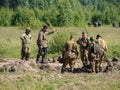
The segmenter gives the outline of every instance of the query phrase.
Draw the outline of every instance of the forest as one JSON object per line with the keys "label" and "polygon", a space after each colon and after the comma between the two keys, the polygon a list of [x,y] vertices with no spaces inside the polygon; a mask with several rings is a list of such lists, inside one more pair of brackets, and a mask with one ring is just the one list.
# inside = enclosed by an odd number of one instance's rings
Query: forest
{"label": "forest", "polygon": [[89,23],[92,23],[98,20],[99,20],[103,23],[101,24],[108,25],[114,23],[112,22],[119,23],[120,21],[120,0],[0,0],[0,26],[20,26],[24,27],[29,26],[33,28],[39,28],[43,25],[46,24],[51,26],[60,27],[80,27],[85,26]]}

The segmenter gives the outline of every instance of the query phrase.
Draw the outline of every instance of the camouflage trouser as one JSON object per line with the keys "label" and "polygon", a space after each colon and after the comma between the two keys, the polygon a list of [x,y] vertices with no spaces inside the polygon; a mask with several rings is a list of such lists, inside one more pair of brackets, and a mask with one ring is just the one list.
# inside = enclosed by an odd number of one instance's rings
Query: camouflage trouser
{"label": "camouflage trouser", "polygon": [[92,72],[96,72],[97,73],[102,71],[102,62],[104,58],[104,55],[99,55],[101,56],[97,57],[98,56],[92,53],[91,54],[89,58],[90,62],[90,67]]}
{"label": "camouflage trouser", "polygon": [[83,64],[83,66],[87,66],[88,64],[88,50],[87,50],[82,51],[81,49],[80,54],[81,60]]}
{"label": "camouflage trouser", "polygon": [[73,57],[75,58],[65,57],[64,58],[65,61],[62,66],[62,70],[65,69],[68,64],[69,64],[70,68],[70,71],[73,71],[75,66],[77,56]]}
{"label": "camouflage trouser", "polygon": [[21,57],[22,61],[23,59],[28,60],[30,55],[30,48],[28,47],[22,47],[21,52]]}

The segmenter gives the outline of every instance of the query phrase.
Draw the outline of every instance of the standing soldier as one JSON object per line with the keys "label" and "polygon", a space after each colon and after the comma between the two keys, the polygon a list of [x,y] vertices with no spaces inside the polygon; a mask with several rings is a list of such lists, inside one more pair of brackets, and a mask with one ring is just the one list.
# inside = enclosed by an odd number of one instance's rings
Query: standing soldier
{"label": "standing soldier", "polygon": [[89,41],[87,36],[85,32],[82,32],[82,38],[80,38],[77,40],[77,44],[81,45],[80,46],[80,54],[83,65],[83,67],[89,66],[88,65],[88,51]]}
{"label": "standing soldier", "polygon": [[70,71],[73,72],[74,70],[74,68],[78,54],[77,45],[75,41],[74,43],[74,38],[71,34],[70,39],[70,40],[66,42],[64,49],[63,59],[66,61],[63,63],[61,73],[64,73],[65,68],[67,65],[68,63],[70,67]]}
{"label": "standing soldier", "polygon": [[26,28],[26,29],[25,33],[19,38],[22,40],[22,43],[21,56],[22,61],[23,59],[28,60],[30,55],[30,46],[31,40],[31,36],[30,31],[31,33],[31,28],[30,27]]}
{"label": "standing soldier", "polygon": [[100,60],[98,66],[99,64],[99,71],[102,71],[102,62],[105,58],[105,53],[107,49],[107,45],[105,41],[103,40],[101,35],[98,34],[96,37],[96,41],[95,42],[99,45],[100,49],[99,56],[100,56]]}
{"label": "standing soldier", "polygon": [[48,41],[46,35],[49,35],[57,31],[58,30],[54,30],[50,32],[47,31],[48,27],[49,26],[43,26],[42,30],[39,32],[37,42],[38,48],[39,48],[36,60],[36,63],[40,62],[39,61],[40,56],[42,56],[42,60],[41,63],[44,63],[44,60],[47,53]]}
{"label": "standing soldier", "polygon": [[98,67],[100,59],[99,54],[100,56],[100,49],[98,44],[96,44],[93,38],[94,37],[90,37],[89,46],[88,55],[90,63],[90,66],[91,72],[96,72],[97,74],[98,70]]}

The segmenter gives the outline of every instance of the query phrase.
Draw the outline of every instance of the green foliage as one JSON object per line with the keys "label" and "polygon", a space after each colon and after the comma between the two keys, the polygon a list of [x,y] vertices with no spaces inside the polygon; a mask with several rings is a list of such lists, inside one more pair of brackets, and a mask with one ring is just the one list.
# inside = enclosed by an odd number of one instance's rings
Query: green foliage
{"label": "green foliage", "polygon": [[54,53],[58,52],[58,53],[63,51],[64,47],[65,44],[67,40],[69,40],[70,35],[68,31],[62,31],[64,32],[59,32],[54,35],[52,40],[50,41],[49,46],[49,52],[52,53],[50,52]]}
{"label": "green foliage", "polygon": [[70,4],[68,0],[60,2],[59,7],[58,6],[59,13],[57,17],[59,24],[58,22],[58,26],[73,26],[74,18],[74,12],[71,8]]}
{"label": "green foliage", "polygon": [[[114,22],[120,22],[120,1],[118,0],[113,0],[111,3],[111,0],[72,0],[0,0],[0,8],[7,8],[9,9],[4,9],[4,11],[1,9],[0,14],[1,14],[0,17],[2,17],[1,22],[2,20],[5,22],[0,23],[0,26],[7,26],[12,25],[19,26],[23,26],[25,27],[30,25],[31,26],[34,28],[36,28],[40,27],[44,24],[47,24],[51,26],[71,26],[83,26],[87,25],[88,22],[92,22],[92,23],[97,20],[99,20],[104,24],[111,24]],[[3,20],[5,17],[9,17],[7,19]],[[8,13],[4,13],[5,10]],[[11,19],[11,14],[13,18]],[[6,16],[7,15],[9,16]]]}
{"label": "green foliage", "polygon": [[11,24],[11,22],[13,11],[8,8],[1,8],[0,11],[0,26],[10,26]]}
{"label": "green foliage", "polygon": [[36,17],[33,10],[27,9],[29,8],[23,8],[19,7],[16,9],[16,13],[14,13],[12,21],[12,25],[20,26],[25,27],[29,26],[33,28],[37,28],[42,26],[42,24]]}

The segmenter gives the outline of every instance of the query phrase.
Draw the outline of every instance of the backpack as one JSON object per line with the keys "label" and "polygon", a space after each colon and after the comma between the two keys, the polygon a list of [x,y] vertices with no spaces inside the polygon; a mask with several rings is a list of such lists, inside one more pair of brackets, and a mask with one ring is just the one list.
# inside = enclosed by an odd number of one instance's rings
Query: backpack
{"label": "backpack", "polygon": [[101,47],[97,44],[93,43],[93,46],[91,48],[91,52],[95,54],[97,54],[99,52],[100,48]]}

